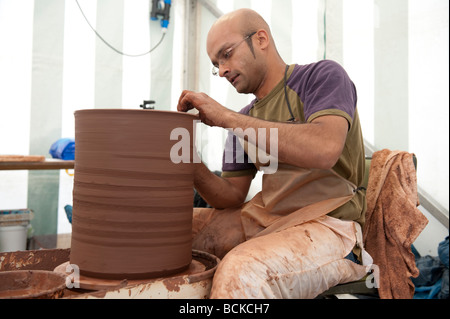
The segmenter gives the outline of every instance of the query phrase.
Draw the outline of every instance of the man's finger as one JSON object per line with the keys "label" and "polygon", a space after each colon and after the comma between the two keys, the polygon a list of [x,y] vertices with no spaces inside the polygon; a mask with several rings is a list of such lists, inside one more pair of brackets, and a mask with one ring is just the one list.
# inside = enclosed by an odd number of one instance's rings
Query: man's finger
{"label": "man's finger", "polygon": [[182,112],[186,112],[193,108],[193,107],[190,101],[189,94],[191,92],[187,91],[183,91],[181,96],[180,97],[179,102],[177,108],[177,110]]}
{"label": "man's finger", "polygon": [[184,89],[180,95],[178,103],[179,105],[182,99],[183,99],[185,95],[189,93],[191,91],[185,90]]}

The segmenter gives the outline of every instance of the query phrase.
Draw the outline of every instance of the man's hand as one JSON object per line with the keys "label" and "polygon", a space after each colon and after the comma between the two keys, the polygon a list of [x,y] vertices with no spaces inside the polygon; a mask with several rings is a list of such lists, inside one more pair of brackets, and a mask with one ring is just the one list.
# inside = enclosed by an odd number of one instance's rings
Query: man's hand
{"label": "man's hand", "polygon": [[181,112],[186,112],[194,108],[198,110],[200,120],[207,125],[214,126],[225,127],[225,115],[232,111],[226,108],[210,97],[204,93],[198,93],[190,91],[184,90],[179,99],[177,110]]}

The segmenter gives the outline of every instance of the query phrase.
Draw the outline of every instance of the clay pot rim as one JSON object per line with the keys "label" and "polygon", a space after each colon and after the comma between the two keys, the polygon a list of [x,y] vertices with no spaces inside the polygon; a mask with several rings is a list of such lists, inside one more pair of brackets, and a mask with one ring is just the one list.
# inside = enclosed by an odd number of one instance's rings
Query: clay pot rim
{"label": "clay pot rim", "polygon": [[137,109],[117,108],[106,108],[102,109],[80,109],[75,111],[74,113],[102,113],[109,112],[107,113],[122,112],[126,111],[129,112],[140,112],[155,113],[159,113],[164,114],[162,113],[171,114],[175,114],[183,116],[189,116],[193,118],[194,119],[198,119],[198,115],[196,114],[183,112],[175,111],[164,110],[148,109]]}

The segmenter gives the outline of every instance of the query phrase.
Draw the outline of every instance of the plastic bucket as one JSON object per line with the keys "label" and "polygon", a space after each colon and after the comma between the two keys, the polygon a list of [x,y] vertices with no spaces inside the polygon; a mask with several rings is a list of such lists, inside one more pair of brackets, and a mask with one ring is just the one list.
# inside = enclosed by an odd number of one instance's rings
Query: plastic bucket
{"label": "plastic bucket", "polygon": [[27,225],[13,225],[9,226],[0,226],[0,252],[10,252],[15,251],[26,250],[27,236]]}

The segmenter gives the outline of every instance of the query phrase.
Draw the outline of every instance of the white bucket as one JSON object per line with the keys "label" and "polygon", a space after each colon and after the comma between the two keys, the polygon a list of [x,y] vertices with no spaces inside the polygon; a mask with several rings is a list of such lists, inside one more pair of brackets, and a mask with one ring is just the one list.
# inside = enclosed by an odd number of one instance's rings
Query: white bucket
{"label": "white bucket", "polygon": [[9,226],[0,226],[0,252],[10,252],[15,251],[26,250],[27,236],[27,225],[13,225]]}

